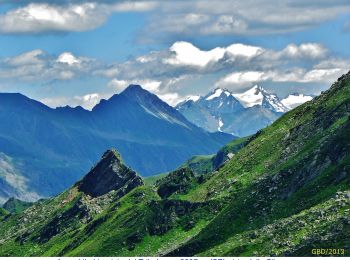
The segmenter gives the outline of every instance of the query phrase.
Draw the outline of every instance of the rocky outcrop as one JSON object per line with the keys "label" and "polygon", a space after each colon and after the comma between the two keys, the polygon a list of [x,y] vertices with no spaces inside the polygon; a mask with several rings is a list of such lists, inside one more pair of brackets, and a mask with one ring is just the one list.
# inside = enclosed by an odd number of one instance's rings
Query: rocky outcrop
{"label": "rocky outcrop", "polygon": [[109,150],[104,153],[100,162],[79,182],[77,184],[78,189],[83,192],[93,197],[98,197],[108,193],[113,190],[117,191],[121,197],[136,187],[140,186],[144,184],[142,178],[138,176],[136,172],[125,166],[118,152],[114,150]]}
{"label": "rocky outcrop", "polygon": [[188,168],[182,168],[180,169],[175,171],[169,174],[169,175],[162,179],[157,182],[156,185],[158,188],[158,192],[159,196],[163,198],[167,198],[171,196],[173,194],[182,194],[186,193],[189,189],[195,185],[197,181],[195,176],[193,172]]}

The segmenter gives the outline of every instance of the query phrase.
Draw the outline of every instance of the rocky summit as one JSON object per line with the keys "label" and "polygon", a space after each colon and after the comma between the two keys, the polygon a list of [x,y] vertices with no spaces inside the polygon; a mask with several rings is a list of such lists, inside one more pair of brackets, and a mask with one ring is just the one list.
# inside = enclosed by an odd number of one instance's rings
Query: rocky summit
{"label": "rocky summit", "polygon": [[77,184],[78,189],[83,192],[93,197],[101,196],[113,190],[120,190],[121,195],[125,194],[134,188],[143,184],[142,178],[137,175],[137,173],[126,166],[124,164],[119,153],[115,150],[109,150],[103,154],[101,161]]}

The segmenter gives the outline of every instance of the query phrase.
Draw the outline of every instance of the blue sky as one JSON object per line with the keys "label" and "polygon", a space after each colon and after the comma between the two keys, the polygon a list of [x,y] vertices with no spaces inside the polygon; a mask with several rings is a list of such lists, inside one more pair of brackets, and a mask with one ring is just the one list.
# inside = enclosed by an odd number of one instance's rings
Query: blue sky
{"label": "blue sky", "polygon": [[157,0],[131,1],[105,0],[94,2],[75,0],[51,1],[40,0],[32,1],[26,0],[15,2],[0,0],[0,92],[20,92],[54,107],[65,105],[91,107],[99,101],[121,91],[130,83],[138,83],[171,104],[175,104],[191,95],[205,94],[216,87],[224,87],[238,93],[258,84],[282,97],[290,93],[318,94],[349,69],[350,53],[350,2],[343,0],[276,1],[268,0],[253,1],[217,0]]}

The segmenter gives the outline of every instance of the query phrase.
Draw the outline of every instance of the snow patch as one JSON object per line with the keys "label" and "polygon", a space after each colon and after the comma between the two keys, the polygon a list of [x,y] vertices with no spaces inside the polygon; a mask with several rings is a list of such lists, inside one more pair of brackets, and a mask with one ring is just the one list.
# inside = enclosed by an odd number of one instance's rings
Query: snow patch
{"label": "snow patch", "polygon": [[221,118],[219,118],[219,124],[218,131],[221,132],[222,132],[222,128],[224,124]]}

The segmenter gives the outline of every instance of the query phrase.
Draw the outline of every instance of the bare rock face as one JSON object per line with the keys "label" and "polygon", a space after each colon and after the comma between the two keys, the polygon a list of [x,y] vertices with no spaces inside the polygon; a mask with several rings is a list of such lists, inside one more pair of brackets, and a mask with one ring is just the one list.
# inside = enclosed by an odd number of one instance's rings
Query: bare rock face
{"label": "bare rock face", "polygon": [[114,150],[109,150],[104,153],[100,162],[79,182],[77,184],[79,190],[93,197],[98,197],[103,195],[113,190],[117,190],[120,195],[124,195],[136,187],[143,185],[145,185],[141,177],[137,175],[137,173],[126,166],[124,164],[119,153]]}

